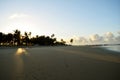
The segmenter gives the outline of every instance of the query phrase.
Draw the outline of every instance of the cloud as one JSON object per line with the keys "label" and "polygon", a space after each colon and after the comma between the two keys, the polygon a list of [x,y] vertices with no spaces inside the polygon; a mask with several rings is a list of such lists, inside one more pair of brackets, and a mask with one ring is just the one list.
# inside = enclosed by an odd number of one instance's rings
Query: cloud
{"label": "cloud", "polygon": [[9,19],[13,19],[24,18],[28,17],[30,16],[22,13],[17,13],[15,14],[14,14],[10,16],[9,15]]}
{"label": "cloud", "polygon": [[86,38],[84,37],[79,37],[79,42],[82,44],[87,44],[88,42]]}
{"label": "cloud", "polygon": [[94,34],[88,37],[84,36],[86,37],[74,36],[73,40],[74,38],[75,44],[80,45],[84,45],[89,44],[87,45],[101,44],[120,44],[120,32],[116,32],[119,34],[117,35],[115,35],[111,32],[106,32],[105,34],[100,36],[99,34]]}
{"label": "cloud", "polygon": [[92,43],[93,42],[99,41],[99,37],[100,38],[98,34],[93,34],[95,35],[91,35],[89,39]]}
{"label": "cloud", "polygon": [[111,32],[108,32],[105,34],[106,38],[113,38],[114,36],[115,35]]}
{"label": "cloud", "polygon": [[103,37],[98,35],[99,34],[94,34],[95,35],[91,35],[89,38],[89,42],[93,44],[97,44],[105,42],[104,41]]}
{"label": "cloud", "polygon": [[83,45],[87,44],[88,41],[87,40],[85,37],[75,36],[75,35],[72,37],[74,41],[75,46],[76,45]]}
{"label": "cloud", "polygon": [[111,43],[113,43],[115,38],[114,34],[112,32],[108,32],[106,33],[105,33],[104,37],[104,41]]}

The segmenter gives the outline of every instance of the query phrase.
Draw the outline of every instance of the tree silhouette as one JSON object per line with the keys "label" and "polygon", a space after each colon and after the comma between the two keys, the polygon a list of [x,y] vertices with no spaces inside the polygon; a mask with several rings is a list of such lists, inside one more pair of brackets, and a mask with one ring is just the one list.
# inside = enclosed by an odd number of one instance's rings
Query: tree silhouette
{"label": "tree silhouette", "polygon": [[61,44],[65,44],[66,43],[62,38],[61,40]]}
{"label": "tree silhouette", "polygon": [[31,36],[32,32],[29,32],[28,37],[29,35],[29,43],[31,46]]}
{"label": "tree silhouette", "polygon": [[3,40],[3,34],[4,33],[0,32],[0,46]]}
{"label": "tree silhouette", "polygon": [[13,44],[13,37],[14,37],[12,33],[8,33],[7,36],[7,41],[10,45]]}
{"label": "tree silhouette", "polygon": [[54,34],[52,34],[51,37],[52,38],[56,35]]}
{"label": "tree silhouette", "polygon": [[17,28],[14,32],[14,43],[18,42],[17,43],[17,45],[20,45],[20,37],[21,33]]}
{"label": "tree silhouette", "polygon": [[24,35],[21,35],[21,30],[20,32],[18,29],[14,30],[14,33],[11,33],[5,34],[1,32],[0,33],[0,46],[2,42],[2,45],[9,45],[7,46],[12,45],[14,46],[15,45],[19,46],[22,45],[26,46],[24,45],[28,46],[29,45],[36,45],[36,44],[44,46],[48,46],[61,45],[65,45],[66,42],[62,39],[61,38],[61,42],[58,42],[57,39],[56,39],[54,34],[50,35],[52,36],[48,36],[42,35],[43,36],[36,35],[36,37],[31,37],[31,32],[27,33],[28,32],[24,32]]}
{"label": "tree silhouette", "polygon": [[30,32],[28,33],[29,39],[31,38],[31,34],[33,33]]}
{"label": "tree silhouette", "polygon": [[5,34],[3,34],[2,39],[3,45],[6,45],[7,41],[7,35]]}
{"label": "tree silhouette", "polygon": [[72,44],[73,43],[73,39],[70,39],[70,43]]}
{"label": "tree silhouette", "polygon": [[23,40],[25,40],[26,46],[28,45],[29,41],[28,33],[26,32],[23,34],[25,35],[25,39]]}

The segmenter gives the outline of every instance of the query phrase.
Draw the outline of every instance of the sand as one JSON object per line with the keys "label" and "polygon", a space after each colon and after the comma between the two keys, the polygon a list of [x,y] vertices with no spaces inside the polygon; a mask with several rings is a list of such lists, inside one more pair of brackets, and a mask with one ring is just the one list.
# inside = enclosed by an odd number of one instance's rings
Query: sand
{"label": "sand", "polygon": [[40,47],[22,48],[4,48],[0,49],[0,80],[120,80],[120,53],[116,52],[109,51],[104,49],[100,48],[85,46],[78,47],[68,46],[64,46],[62,47]]}

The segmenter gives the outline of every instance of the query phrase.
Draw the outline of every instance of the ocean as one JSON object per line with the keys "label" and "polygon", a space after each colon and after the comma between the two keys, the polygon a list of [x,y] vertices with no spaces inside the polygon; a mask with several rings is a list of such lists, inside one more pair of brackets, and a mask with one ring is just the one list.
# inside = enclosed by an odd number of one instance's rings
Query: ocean
{"label": "ocean", "polygon": [[116,51],[116,52],[120,52],[120,45],[114,45],[110,46],[101,46],[109,50]]}

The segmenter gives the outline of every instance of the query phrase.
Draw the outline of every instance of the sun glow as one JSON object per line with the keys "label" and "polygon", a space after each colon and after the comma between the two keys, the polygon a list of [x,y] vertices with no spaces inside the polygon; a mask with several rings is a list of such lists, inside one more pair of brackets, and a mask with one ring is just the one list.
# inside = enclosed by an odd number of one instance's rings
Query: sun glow
{"label": "sun glow", "polygon": [[18,48],[16,52],[16,55],[24,55],[25,54],[26,56],[27,52],[24,48]]}

